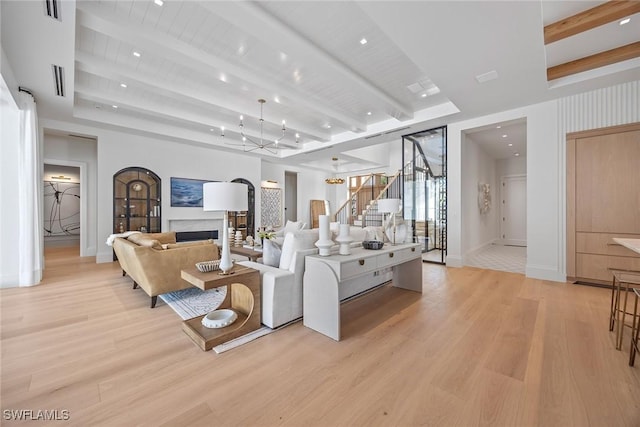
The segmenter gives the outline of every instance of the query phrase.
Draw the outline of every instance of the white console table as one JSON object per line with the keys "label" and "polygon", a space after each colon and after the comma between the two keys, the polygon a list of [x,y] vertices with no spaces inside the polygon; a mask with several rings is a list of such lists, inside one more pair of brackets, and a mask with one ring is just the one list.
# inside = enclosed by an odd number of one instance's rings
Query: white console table
{"label": "white console table", "polygon": [[387,244],[380,250],[366,250],[362,248],[353,248],[351,255],[305,256],[305,270],[303,282],[303,324],[338,341],[340,340],[340,303],[346,299],[379,285],[374,279],[381,270],[393,268],[393,286],[422,293],[422,263],[420,245],[411,243],[392,246]]}

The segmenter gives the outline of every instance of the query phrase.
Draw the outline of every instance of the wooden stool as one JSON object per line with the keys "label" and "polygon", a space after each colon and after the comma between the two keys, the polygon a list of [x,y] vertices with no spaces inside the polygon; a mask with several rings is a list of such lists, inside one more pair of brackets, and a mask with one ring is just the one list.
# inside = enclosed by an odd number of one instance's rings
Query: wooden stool
{"label": "wooden stool", "polygon": [[636,353],[640,351],[639,347],[640,329],[640,313],[638,312],[638,308],[640,296],[640,288],[634,288],[633,291],[635,295],[634,308],[632,326],[632,332],[631,336],[630,349],[629,366],[634,366],[634,362]]}
{"label": "wooden stool", "polygon": [[[625,324],[625,316],[634,314],[627,311],[628,292],[640,287],[640,271],[632,270],[611,269],[613,276],[611,300],[610,313],[610,319],[609,330],[612,331],[616,326],[616,349],[621,350],[622,346],[624,327],[632,328],[632,324]],[[624,300],[621,307],[621,292],[624,292]]]}

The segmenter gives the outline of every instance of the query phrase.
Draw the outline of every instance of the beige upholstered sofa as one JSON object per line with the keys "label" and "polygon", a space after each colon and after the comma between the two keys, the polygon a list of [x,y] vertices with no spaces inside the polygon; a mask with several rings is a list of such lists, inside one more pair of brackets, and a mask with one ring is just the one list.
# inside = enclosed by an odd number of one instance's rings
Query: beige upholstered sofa
{"label": "beige upholstered sofa", "polygon": [[151,308],[155,307],[158,295],[178,290],[189,288],[190,284],[181,278],[181,270],[192,267],[198,262],[219,259],[219,247],[211,240],[194,242],[176,243],[176,232],[167,232],[165,233],[146,233],[134,234],[126,238],[118,237],[113,240],[113,248],[123,271],[123,275],[128,274],[134,281],[134,289],[139,285],[151,298]]}

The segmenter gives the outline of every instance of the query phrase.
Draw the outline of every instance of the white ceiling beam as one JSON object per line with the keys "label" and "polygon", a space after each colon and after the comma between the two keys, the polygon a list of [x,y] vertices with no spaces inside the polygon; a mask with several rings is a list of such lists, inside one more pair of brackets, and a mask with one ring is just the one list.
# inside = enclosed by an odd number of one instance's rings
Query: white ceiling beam
{"label": "white ceiling beam", "polygon": [[[119,82],[126,82],[130,88],[139,87],[151,92],[186,102],[197,101],[225,110],[229,115],[247,114],[247,105],[230,99],[231,95],[227,93],[225,97],[216,96],[184,86],[180,86],[168,81],[149,75],[144,75],[138,71],[120,66],[116,66],[111,62],[92,56],[84,52],[76,52],[76,70],[85,72],[111,80]],[[289,128],[287,134],[302,133],[301,140],[310,140],[329,141],[331,137],[329,132],[303,125],[296,125],[295,128]],[[238,130],[238,122],[231,123],[227,121],[218,119],[214,120],[210,117],[208,121],[202,124],[216,127],[223,126],[231,131]],[[269,123],[278,128],[282,123],[272,114],[264,114],[265,123]],[[221,105],[217,100],[224,99],[225,103]],[[251,107],[257,109],[257,104]],[[288,121],[289,127],[292,122]]]}
{"label": "white ceiling beam", "polygon": [[128,133],[138,134],[147,138],[151,135],[155,135],[163,139],[169,139],[173,142],[179,142],[191,145],[201,146],[227,152],[239,152],[244,155],[263,157],[279,157],[281,153],[273,154],[264,150],[259,150],[251,152],[243,152],[241,147],[229,145],[212,141],[207,133],[175,126],[167,123],[159,123],[154,121],[142,119],[107,111],[96,110],[89,107],[76,105],[74,108],[74,118],[96,123],[101,127],[109,126],[118,130]]}
{"label": "white ceiling beam", "polygon": [[334,106],[327,104],[312,94],[290,89],[253,72],[218,57],[213,56],[188,44],[166,34],[149,28],[142,32],[131,26],[120,24],[121,18],[96,6],[91,2],[78,3],[77,20],[78,24],[128,44],[132,44],[148,52],[152,52],[159,57],[180,61],[186,66],[204,73],[211,73],[213,68],[259,87],[280,93],[285,98],[291,99],[295,104],[300,105],[312,112],[320,113],[331,118],[333,122],[346,128],[361,131],[366,130],[367,124],[365,119],[343,111],[336,110]]}
{"label": "white ceiling beam", "polygon": [[242,22],[242,29],[252,34],[261,41],[269,40],[274,47],[297,57],[302,57],[309,62],[319,62],[339,72],[347,81],[360,87],[376,97],[385,107],[386,112],[391,116],[400,120],[405,120],[413,118],[413,109],[392,97],[370,81],[355,71],[313,42],[291,28],[276,17],[269,13],[253,2],[243,1],[239,2],[225,2],[223,6],[218,2],[202,2],[201,6],[231,23]]}
{"label": "white ceiling beam", "polygon": [[[157,119],[161,122],[166,119],[186,122],[204,129],[208,129],[214,127],[210,122],[210,117],[204,113],[189,111],[182,107],[174,107],[170,101],[160,103],[152,102],[137,97],[134,99],[129,96],[116,96],[112,93],[106,93],[89,88],[81,84],[76,84],[75,92],[76,98],[80,98],[92,102],[106,105],[106,108],[112,108],[111,105],[117,105],[119,111],[128,110],[143,114]],[[210,132],[212,137],[230,143],[241,143],[241,136],[237,128],[237,123],[221,124],[225,126],[225,137],[221,139],[219,129],[214,132]],[[245,129],[245,135],[250,138],[256,141],[260,141],[260,135],[253,130]],[[281,135],[264,134],[264,141],[272,141]],[[287,138],[292,139],[291,134]],[[287,141],[288,146],[292,144]]]}

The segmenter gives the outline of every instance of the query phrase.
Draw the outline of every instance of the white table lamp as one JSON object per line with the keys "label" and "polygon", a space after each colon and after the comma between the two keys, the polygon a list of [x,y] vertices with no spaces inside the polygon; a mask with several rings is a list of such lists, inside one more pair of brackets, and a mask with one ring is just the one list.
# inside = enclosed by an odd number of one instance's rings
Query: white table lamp
{"label": "white table lamp", "polygon": [[221,274],[228,275],[233,266],[231,259],[228,232],[229,221],[228,216],[228,211],[244,211],[248,210],[248,187],[246,184],[227,182],[211,182],[203,184],[203,211],[224,211],[221,255],[220,266]]}
{"label": "white table lamp", "polygon": [[392,244],[395,245],[396,243],[396,214],[400,208],[401,199],[379,199],[377,202],[378,208],[378,212],[383,213],[389,213],[393,219],[392,224],[393,226],[392,231],[392,235],[388,234],[386,224],[383,228],[387,234],[387,236]]}

